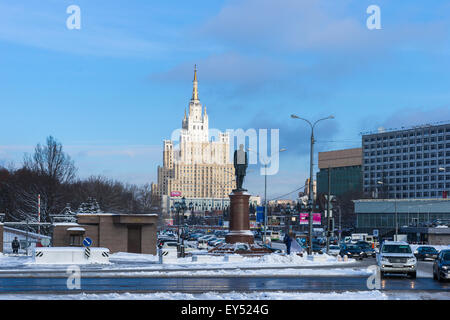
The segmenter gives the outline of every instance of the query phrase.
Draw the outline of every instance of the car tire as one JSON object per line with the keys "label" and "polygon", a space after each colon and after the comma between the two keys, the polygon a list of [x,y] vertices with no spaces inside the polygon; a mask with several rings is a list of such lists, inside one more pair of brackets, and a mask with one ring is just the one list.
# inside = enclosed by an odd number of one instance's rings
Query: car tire
{"label": "car tire", "polygon": [[385,277],[385,272],[381,271],[380,272],[380,277],[383,278]]}
{"label": "car tire", "polygon": [[443,280],[440,275],[440,271],[438,269],[437,276],[437,280],[438,282],[442,282]]}
{"label": "car tire", "polygon": [[417,276],[416,272],[412,272],[408,274],[412,279],[416,279],[416,274]]}

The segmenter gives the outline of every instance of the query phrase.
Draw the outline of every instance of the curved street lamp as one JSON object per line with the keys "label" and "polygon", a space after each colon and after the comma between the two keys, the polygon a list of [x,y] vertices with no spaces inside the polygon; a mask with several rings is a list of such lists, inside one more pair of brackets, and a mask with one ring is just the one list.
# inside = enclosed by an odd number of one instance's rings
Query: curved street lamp
{"label": "curved street lamp", "polygon": [[306,119],[298,116],[293,113],[290,118],[303,120],[309,124],[311,128],[310,149],[310,172],[308,205],[309,207],[309,239],[308,254],[311,255],[312,253],[312,236],[313,216],[312,218],[314,201],[313,196],[313,166],[314,144],[315,140],[314,139],[314,129],[317,124],[321,121],[329,119],[334,119],[333,115],[317,120],[313,123]]}

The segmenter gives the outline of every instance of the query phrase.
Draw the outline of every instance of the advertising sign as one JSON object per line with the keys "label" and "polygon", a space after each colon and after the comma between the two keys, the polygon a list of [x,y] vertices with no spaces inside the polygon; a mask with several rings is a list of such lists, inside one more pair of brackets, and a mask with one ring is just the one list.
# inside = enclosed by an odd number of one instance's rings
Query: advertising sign
{"label": "advertising sign", "polygon": [[167,226],[173,226],[173,219],[165,219],[165,222]]}
{"label": "advertising sign", "polygon": [[[300,213],[300,225],[308,225],[309,223],[309,214],[307,213]],[[321,213],[313,213],[313,225],[321,225]]]}
{"label": "advertising sign", "polygon": [[172,191],[170,194],[171,197],[179,197],[181,196],[181,192],[179,191]]}

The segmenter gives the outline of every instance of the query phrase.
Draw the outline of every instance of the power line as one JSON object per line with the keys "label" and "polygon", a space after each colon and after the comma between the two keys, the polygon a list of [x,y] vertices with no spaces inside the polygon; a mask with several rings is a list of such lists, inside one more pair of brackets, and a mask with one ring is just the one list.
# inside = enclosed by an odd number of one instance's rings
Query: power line
{"label": "power line", "polygon": [[299,187],[299,188],[288,193],[277,197],[269,200],[270,201],[276,200],[284,197],[300,190],[306,187],[306,184],[301,187]]}

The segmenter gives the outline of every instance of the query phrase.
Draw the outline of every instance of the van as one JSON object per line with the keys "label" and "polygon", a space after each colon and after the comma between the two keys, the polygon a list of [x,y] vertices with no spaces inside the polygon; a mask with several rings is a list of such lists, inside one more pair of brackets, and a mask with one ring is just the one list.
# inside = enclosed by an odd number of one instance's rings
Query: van
{"label": "van", "polygon": [[281,239],[281,233],[277,231],[272,231],[270,237],[272,241],[277,241]]}

